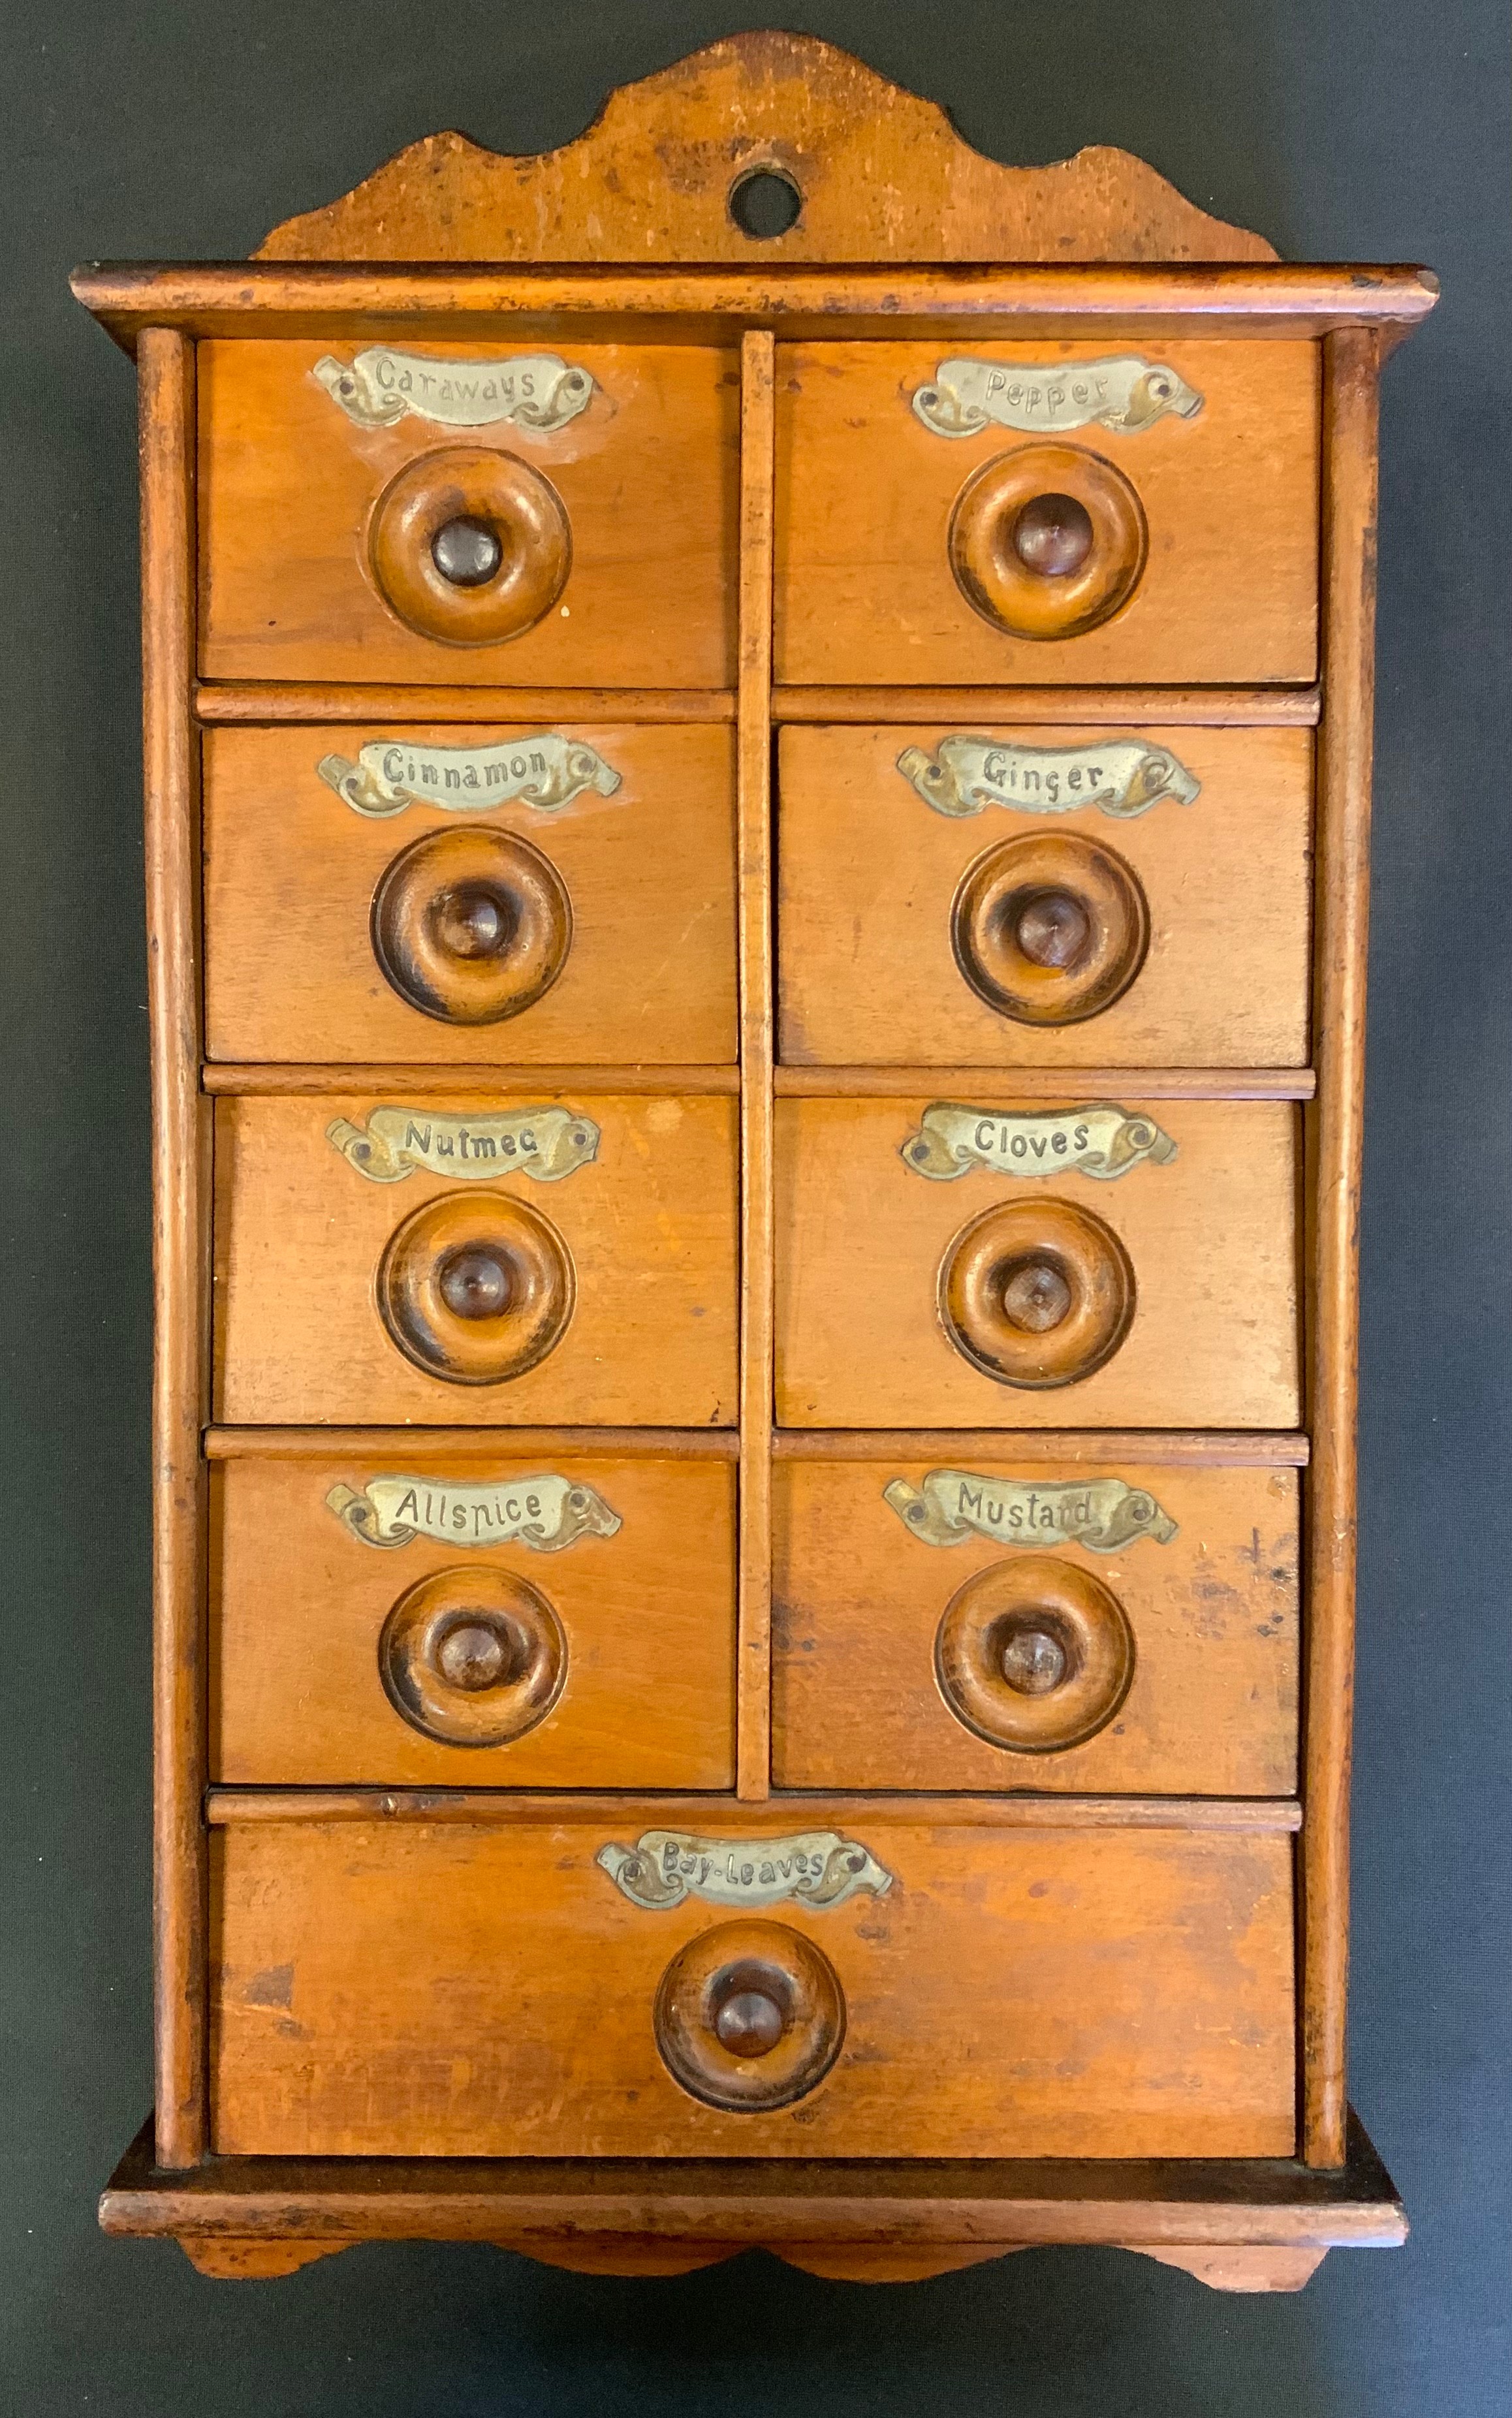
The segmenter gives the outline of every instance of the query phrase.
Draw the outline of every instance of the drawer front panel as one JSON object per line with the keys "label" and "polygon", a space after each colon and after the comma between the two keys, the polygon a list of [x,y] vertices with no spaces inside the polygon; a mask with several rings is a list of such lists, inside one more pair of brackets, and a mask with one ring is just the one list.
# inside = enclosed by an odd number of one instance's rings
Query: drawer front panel
{"label": "drawer front panel", "polygon": [[[777,1104],[777,1413],[784,1426],[1294,1427],[1299,1420],[1295,1211],[1299,1117],[1291,1104],[1174,1102],[1031,1107],[988,1087],[973,1101],[784,1099]],[[1123,1159],[1122,1173],[1093,1181],[1075,1165],[1087,1151]],[[1032,1179],[998,1171],[1020,1164],[1046,1168]]]}
{"label": "drawer front panel", "polygon": [[389,1059],[412,1063],[730,1063],[736,1047],[732,733],[725,727],[425,728],[378,733],[359,726],[207,731],[204,786],[207,1049],[213,1059],[267,1063]]}
{"label": "drawer front panel", "polygon": [[[697,1426],[733,1422],[736,1400],[736,1112],[729,1097],[617,1098],[575,1094],[554,1114],[550,1103],[368,1096],[222,1098],[216,1106],[215,1416],[230,1423],[637,1424]],[[465,1154],[476,1181],[431,1171]],[[362,1153],[388,1180],[374,1180],[353,1162]],[[519,1172],[527,1157],[546,1177]]]}
{"label": "drawer front panel", "polygon": [[795,1064],[1290,1066],[1307,1063],[1312,736],[1307,730],[1017,728],[977,732],[927,729],[787,728],[780,742],[779,950],[782,1057]]}
{"label": "drawer front panel", "polygon": [[[572,344],[559,359],[593,382],[587,406],[564,416],[560,404],[534,427],[509,389],[527,348],[423,343],[398,416],[384,420],[394,396],[356,416],[329,389],[350,366],[350,346],[219,340],[199,346],[203,675],[210,679],[719,688],[732,681],[738,401],[737,357],[710,348]],[[480,411],[494,370],[502,418],[447,419],[451,403],[431,390],[453,367]],[[477,525],[494,537],[489,557],[453,560],[452,552]],[[471,584],[496,552],[496,574]]]}
{"label": "drawer front panel", "polygon": [[[696,1829],[686,1808],[626,1804],[619,1817],[482,1824],[254,1822],[215,1833],[213,1936],[219,1945],[211,2054],[215,2149],[228,2154],[1064,2156],[1289,2155],[1293,2146],[1291,1844],[1288,1836],[1217,1831],[1023,1829],[847,1818],[892,1886],[818,1909],[785,1898],[753,1920],[692,1895],[661,1909],[632,1904],[595,1858],[653,1828]],[[733,2074],[700,2024],[699,1974],[717,1997],[727,1925],[724,1982],[781,1993],[785,1977],[812,1981],[781,2040]],[[799,2095],[781,2108],[711,2106],[673,2078],[658,2037],[696,2078],[700,2059],[723,2087],[757,2089],[787,2063]],[[753,1823],[710,1822],[719,1845],[746,1846],[821,1825],[812,1802]]]}
{"label": "drawer front panel", "polygon": [[[982,344],[957,349],[1009,374],[992,403],[1021,421],[1016,428],[985,413],[975,433],[944,436],[921,414],[950,345],[917,343],[798,345],[779,350],[776,677],[795,683],[1310,681],[1317,670],[1319,378],[1316,348],[1305,343],[1151,343],[1137,349],[1187,390],[1184,406],[1138,421],[1142,407],[1070,426],[1077,406],[1062,402],[1053,420],[1035,417],[1049,393],[1082,380],[1092,403],[1098,370],[1136,351],[1097,344]],[[1031,529],[1038,497],[1069,498],[1084,518],[1068,542],[1092,548],[1074,568],[1056,555],[1057,529]],[[1082,595],[1089,614],[1115,602],[1107,619],[1061,636]],[[990,598],[1006,594],[1012,627],[990,615]]]}
{"label": "drawer front panel", "polygon": [[733,1466],[725,1461],[429,1452],[420,1442],[368,1456],[230,1459],[212,1470],[211,1775],[237,1783],[720,1788],[733,1782],[734,1659]]}
{"label": "drawer front panel", "polygon": [[773,1768],[776,1784],[795,1789],[1042,1790],[1283,1798],[1296,1788],[1298,1657],[1298,1482],[1294,1469],[1039,1463],[970,1458],[952,1470],[900,1455],[889,1463],[783,1460],[775,1469]]}

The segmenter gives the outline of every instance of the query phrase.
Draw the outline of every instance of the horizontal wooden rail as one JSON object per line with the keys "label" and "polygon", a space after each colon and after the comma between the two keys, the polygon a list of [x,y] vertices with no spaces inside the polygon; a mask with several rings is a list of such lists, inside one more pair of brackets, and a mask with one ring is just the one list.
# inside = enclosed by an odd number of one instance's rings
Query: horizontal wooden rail
{"label": "horizontal wooden rail", "polygon": [[596,341],[732,342],[749,326],[793,337],[935,336],[965,335],[1071,336],[1094,320],[1100,341],[1189,336],[1312,338],[1337,328],[1367,326],[1405,332],[1431,311],[1440,288],[1431,272],[1416,267],[1177,264],[900,267],[893,265],[733,268],[413,265],[398,268],[238,261],[160,265],[88,263],[73,272],[73,293],[129,350],[145,326],[176,327],[197,339],[243,333],[328,342],[397,338],[421,329],[429,341],[471,337],[505,342],[590,328]]}
{"label": "horizontal wooden rail", "polygon": [[1195,1829],[1276,1834],[1300,1829],[1301,1807],[1292,1799],[1037,1796],[923,1796],[902,1792],[777,1792],[755,1805],[733,1796],[516,1790],[367,1788],[215,1787],[206,1792],[206,1818],[213,1827],[268,1822],[520,1822],[619,1826],[620,1835],[675,1811],[680,1821],[741,1826],[742,1836],[755,1825],[778,1825],[801,1814],[805,1826],[853,1829],[869,1816],[918,1827],[965,1826],[1016,1829]]}
{"label": "horizontal wooden rail", "polygon": [[772,691],[772,720],[783,725],[856,724],[875,726],[956,724],[977,730],[996,723],[1073,726],[1084,723],[1148,727],[1314,726],[1320,720],[1321,696],[1317,686],[1281,686],[1245,689],[1064,686],[1061,685],[890,687],[779,684]]}
{"label": "horizontal wooden rail", "polygon": [[737,1065],[510,1064],[206,1064],[203,1084],[207,1093],[237,1094],[391,1094],[400,1090],[449,1095],[591,1094],[599,1096],[702,1094],[737,1094],[741,1085]]}
{"label": "horizontal wooden rail", "polygon": [[194,711],[201,724],[219,726],[389,722],[431,725],[465,722],[517,727],[539,724],[627,725],[734,722],[736,695],[730,691],[604,689],[399,684],[373,685],[285,682],[201,683],[194,692]]}
{"label": "horizontal wooden rail", "polygon": [[1000,1063],[970,1066],[777,1066],[773,1084],[778,1096],[833,1098],[876,1097],[921,1098],[960,1094],[969,1098],[1081,1101],[1109,1094],[1132,1100],[1309,1100],[1317,1088],[1313,1069],[1153,1069],[1143,1067],[1008,1067]]}

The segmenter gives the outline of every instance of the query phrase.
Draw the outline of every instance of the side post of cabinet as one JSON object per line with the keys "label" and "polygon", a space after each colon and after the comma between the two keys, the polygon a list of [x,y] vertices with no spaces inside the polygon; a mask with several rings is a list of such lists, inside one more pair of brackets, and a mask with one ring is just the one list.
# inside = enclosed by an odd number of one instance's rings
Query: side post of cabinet
{"label": "side post of cabinet", "polygon": [[1362,1168],[1376,554],[1379,335],[1370,328],[1344,328],[1324,338],[1321,564],[1323,704],[1317,742],[1314,1043],[1317,1094],[1306,1115],[1307,1184],[1306,1404],[1312,1448],[1306,1479],[1304,1823],[1301,1843],[1302,2155],[1308,2165],[1332,2168],[1345,2163],[1347,2108],[1345,2053],[1349,1911],[1349,1824],[1357,1546],[1358,1231]]}
{"label": "side post of cabinet", "polygon": [[191,710],[196,596],[194,349],[176,330],[147,328],[138,341],[142,526],[145,845],[151,1064],[155,1340],[152,1430],[154,1615],[154,1903],[156,2162],[167,2168],[195,2165],[206,2149],[207,1836],[202,1816],[206,1758],[205,1630],[206,1488],[200,1439],[207,1412],[211,1123],[200,1084],[202,1011],[200,942],[198,749]]}
{"label": "side post of cabinet", "polygon": [[738,868],[741,1050],[741,1416],[738,1637],[737,1790],[741,1799],[761,1800],[770,1795],[771,1740],[771,1463],[773,1377],[772,1003],[771,726],[774,446],[774,340],[768,330],[749,330],[741,344],[738,744]]}

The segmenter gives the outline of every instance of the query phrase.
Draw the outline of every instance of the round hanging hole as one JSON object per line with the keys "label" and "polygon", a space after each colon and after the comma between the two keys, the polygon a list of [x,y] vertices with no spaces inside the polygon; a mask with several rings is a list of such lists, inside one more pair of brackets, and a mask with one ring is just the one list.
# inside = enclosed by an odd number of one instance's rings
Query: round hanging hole
{"label": "round hanging hole", "polygon": [[730,187],[727,204],[729,217],[737,228],[752,240],[771,240],[790,231],[797,224],[802,207],[802,194],[796,181],[785,172],[768,165],[750,169],[738,176]]}

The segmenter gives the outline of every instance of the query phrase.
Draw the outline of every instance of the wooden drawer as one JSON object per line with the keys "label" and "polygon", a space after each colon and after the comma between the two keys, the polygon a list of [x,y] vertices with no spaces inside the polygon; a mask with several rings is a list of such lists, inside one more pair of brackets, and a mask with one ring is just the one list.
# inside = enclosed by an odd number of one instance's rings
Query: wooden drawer
{"label": "wooden drawer", "polygon": [[[213,2146],[223,2154],[427,2155],[1286,2156],[1294,2148],[1291,1842],[1280,1829],[1074,1826],[981,1827],[955,1810],[878,1816],[812,1799],[755,1817],[681,1800],[480,1820],[299,1819],[237,1821],[213,1835]],[[870,1853],[875,1886],[831,1905],[632,1904],[597,1859],[667,1829],[707,1844],[692,1869],[761,1873],[759,1850],[803,1832],[839,1831]],[[711,2041],[732,1978],[756,1990],[790,1989],[787,2024],[775,2045],[739,2060]],[[782,2107],[710,2105],[675,2079],[658,2046],[658,1995],[667,2049],[703,2089],[797,2090]]]}
{"label": "wooden drawer", "polygon": [[[718,688],[733,681],[738,357],[713,348],[568,343],[564,350],[426,341],[394,353],[393,347],[220,340],[200,344],[201,671],[208,679]],[[432,550],[435,532],[461,518],[496,531],[502,557],[496,575],[469,588],[442,578]],[[538,366],[543,354],[593,383],[586,407],[573,410],[557,372]]]}
{"label": "wooden drawer", "polygon": [[[700,1426],[733,1422],[736,1400],[736,1103],[728,1097],[433,1098],[411,1094],[221,1098],[216,1107],[215,1416],[230,1423],[636,1424]],[[435,1171],[466,1163],[471,1177]]]}
{"label": "wooden drawer", "polygon": [[211,730],[205,735],[206,996],[208,1055],[220,1060],[689,1064],[733,1061],[736,1046],[732,732],[726,727],[378,729],[358,727]]}
{"label": "wooden drawer", "polygon": [[1312,733],[1304,729],[972,728],[787,728],[780,739],[779,952],[781,1055],[799,1064],[1293,1066],[1307,1061]]}
{"label": "wooden drawer", "polygon": [[[1294,1427],[1299,1419],[1296,1201],[1299,1118],[1292,1104],[1175,1101],[1031,1104],[986,1081],[969,1100],[789,1098],[777,1102],[775,1144],[777,1417],[787,1427]],[[1122,1172],[1092,1180],[1078,1163],[1122,1161]],[[1031,1177],[1000,1171],[1019,1166],[1044,1169]]]}
{"label": "wooden drawer", "polygon": [[[1304,342],[975,343],[799,344],[778,349],[776,677],[790,682],[1221,683],[1311,681],[1317,672],[1319,375],[1316,347]],[[1036,570],[1023,557],[1061,562],[1076,532],[1036,531],[1018,517],[1042,495],[1069,496],[1086,518],[1077,541],[1091,545],[1077,570]],[[921,413],[955,423],[976,408],[970,383],[957,380],[963,410],[952,411],[939,373],[948,359],[987,363],[975,384],[1016,426],[985,414],[973,434],[943,436]],[[1172,409],[1116,366],[1137,357],[1171,375]],[[1111,421],[1086,418],[1101,402]]]}
{"label": "wooden drawer", "polygon": [[733,1464],[726,1459],[450,1446],[400,1434],[293,1439],[272,1455],[235,1445],[212,1471],[211,1776],[226,1783],[721,1788],[733,1782],[734,1662]]}
{"label": "wooden drawer", "polygon": [[1046,1790],[1215,1796],[1287,1797],[1297,1786],[1298,1482],[1294,1466],[1192,1466],[1123,1452],[1112,1458],[1093,1446],[1075,1461],[975,1452],[964,1437],[948,1468],[940,1452],[880,1460],[784,1459],[774,1470],[773,1780],[787,1788]]}

